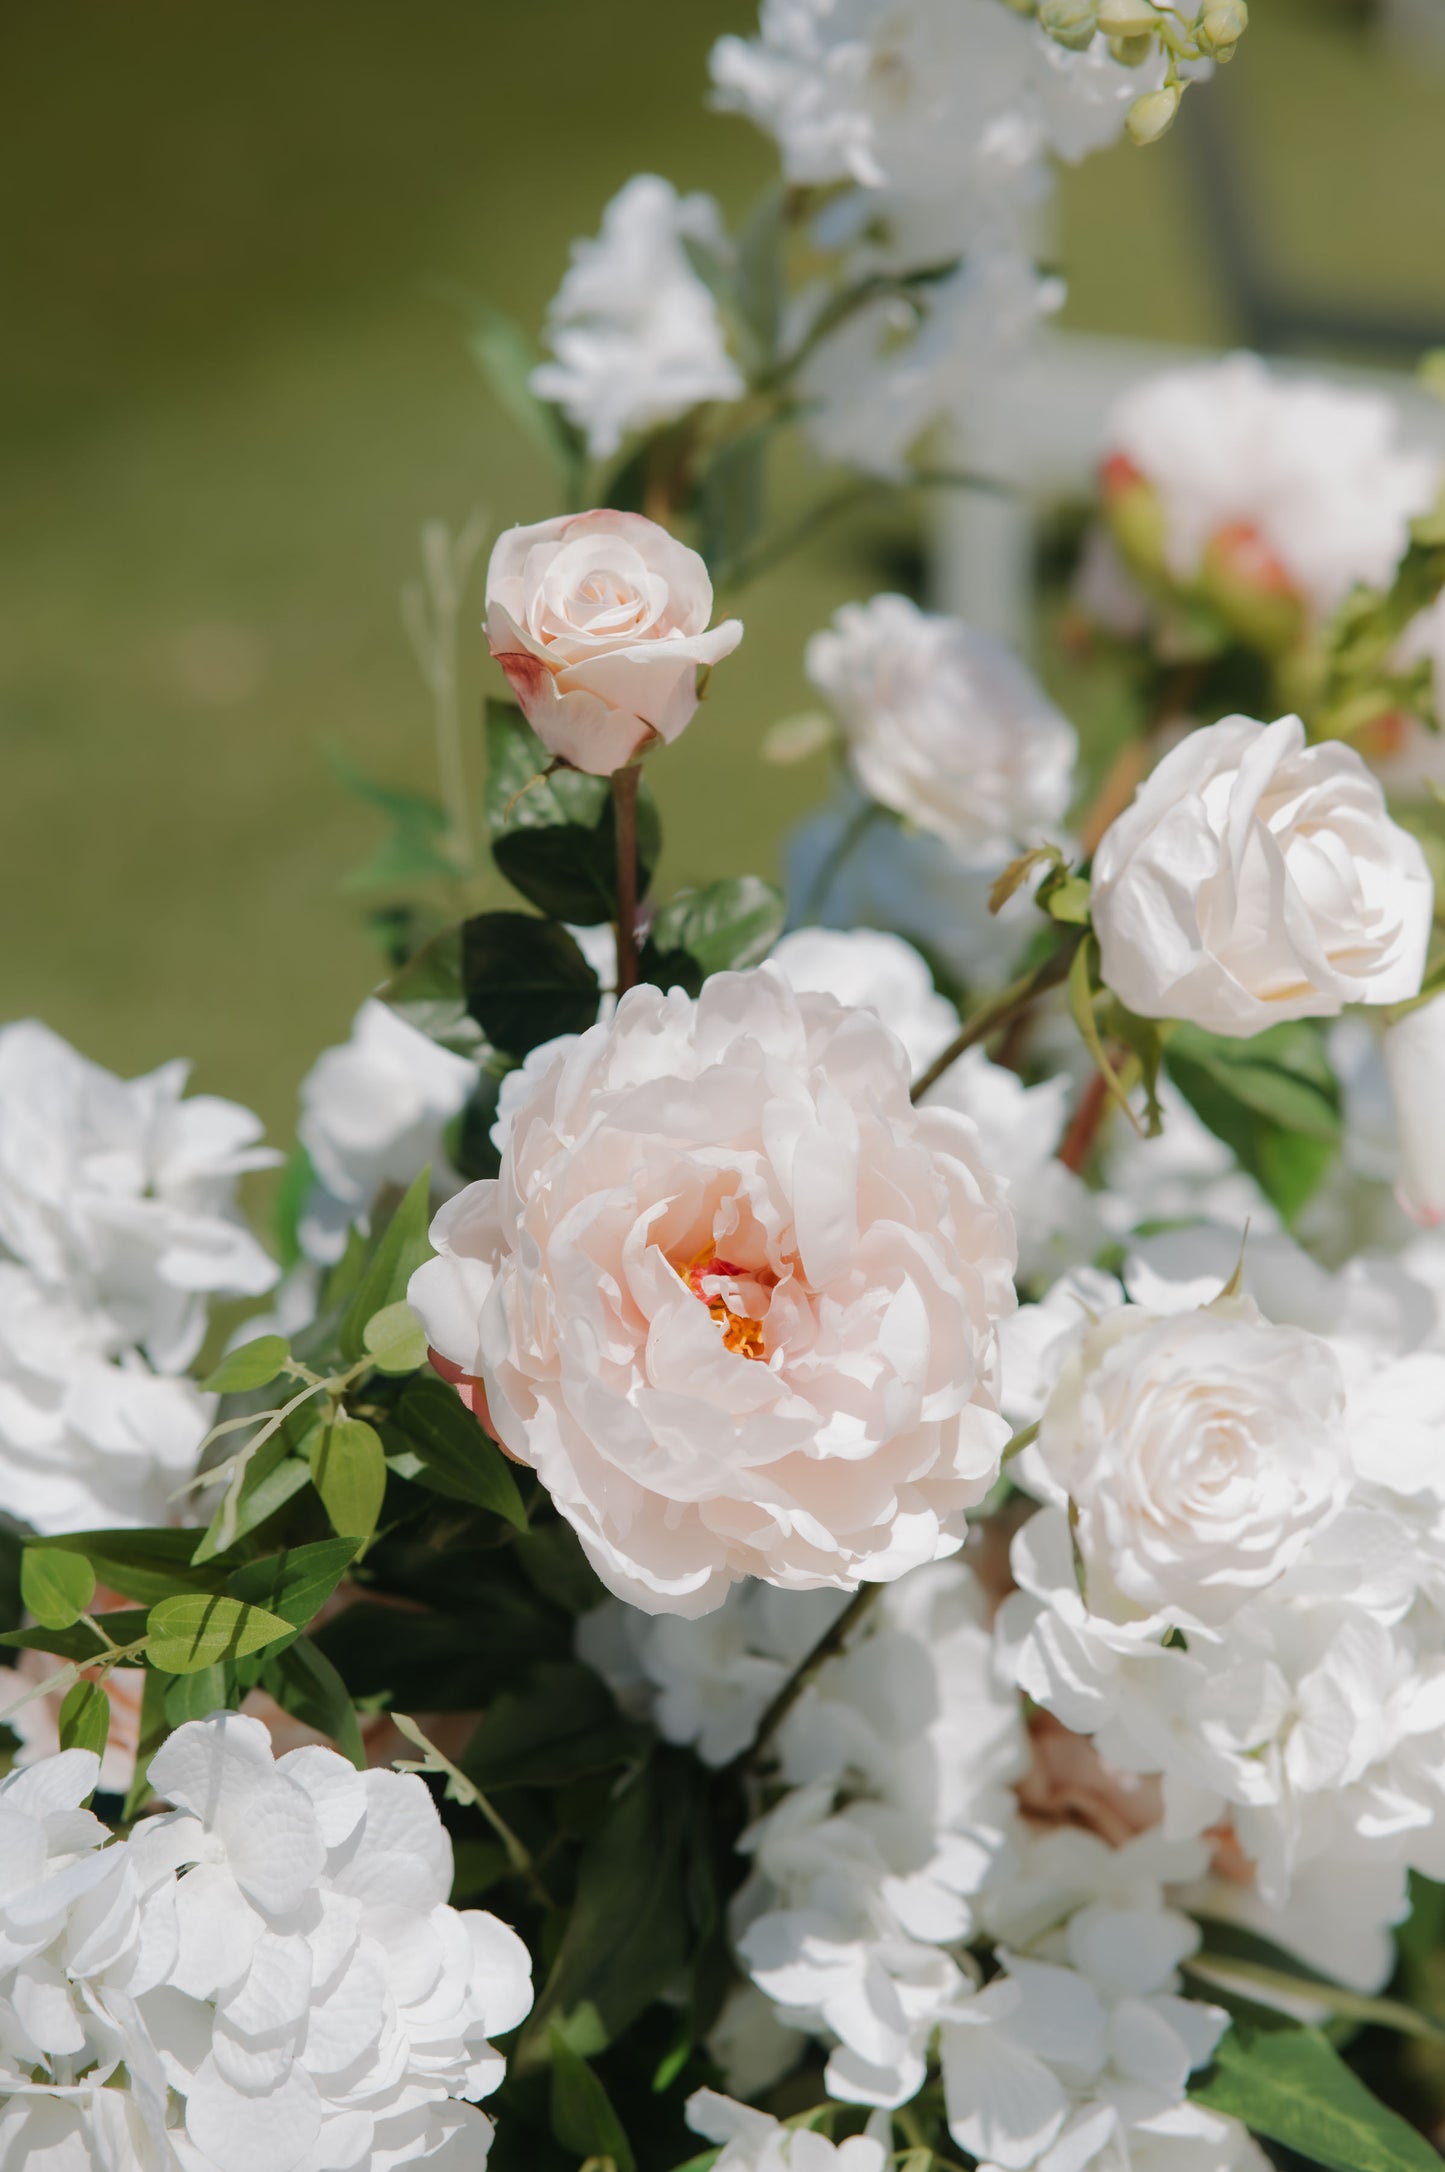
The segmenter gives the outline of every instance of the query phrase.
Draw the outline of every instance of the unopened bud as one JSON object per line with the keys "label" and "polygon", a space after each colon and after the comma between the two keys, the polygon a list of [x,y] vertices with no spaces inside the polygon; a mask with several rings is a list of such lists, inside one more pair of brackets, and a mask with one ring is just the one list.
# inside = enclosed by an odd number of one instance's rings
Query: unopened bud
{"label": "unopened bud", "polygon": [[1203,54],[1220,61],[1228,60],[1248,25],[1248,0],[1208,0],[1196,29],[1197,42]]}
{"label": "unopened bud", "polygon": [[1121,38],[1152,35],[1159,27],[1160,15],[1152,0],[1098,0],[1097,13],[1099,27],[1107,36]]}
{"label": "unopened bud", "polygon": [[1115,61],[1128,68],[1138,67],[1151,58],[1155,49],[1153,36],[1142,35],[1130,37],[1111,37],[1108,42],[1110,54]]}
{"label": "unopened bud", "polygon": [[1135,100],[1128,112],[1126,125],[1131,141],[1137,146],[1149,145],[1162,137],[1172,124],[1180,104],[1181,92],[1178,86],[1171,85],[1146,94]]}
{"label": "unopened bud", "polygon": [[1038,19],[1043,30],[1056,42],[1072,50],[1084,50],[1091,44],[1098,28],[1098,0],[1041,0]]}

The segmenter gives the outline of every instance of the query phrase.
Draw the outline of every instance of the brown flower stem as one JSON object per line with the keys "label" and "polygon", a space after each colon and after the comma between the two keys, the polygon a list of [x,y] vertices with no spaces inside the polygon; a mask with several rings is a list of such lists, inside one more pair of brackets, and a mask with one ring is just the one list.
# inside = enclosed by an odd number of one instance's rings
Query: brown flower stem
{"label": "brown flower stem", "polygon": [[1094,1145],[1110,1099],[1108,1083],[1103,1074],[1096,1071],[1086,1084],[1057,1153],[1057,1159],[1075,1174],[1082,1173]]}
{"label": "brown flower stem", "polygon": [[764,1712],[750,1746],[733,1761],[730,1771],[755,1763],[805,1690],[811,1685],[828,1661],[841,1650],[851,1633],[878,1600],[886,1586],[876,1582],[863,1584],[842,1612],[802,1660]]}
{"label": "brown flower stem", "polygon": [[915,1082],[910,1093],[915,1104],[937,1083],[963,1054],[1015,1020],[1043,993],[1066,980],[1072,960],[1082,936],[1082,931],[1072,931],[1047,958],[973,1012],[953,1040]]}
{"label": "brown flower stem", "polygon": [[636,832],[636,807],[641,772],[633,764],[614,772],[612,781],[617,853],[617,993],[619,997],[636,984],[638,977],[637,935],[638,875]]}

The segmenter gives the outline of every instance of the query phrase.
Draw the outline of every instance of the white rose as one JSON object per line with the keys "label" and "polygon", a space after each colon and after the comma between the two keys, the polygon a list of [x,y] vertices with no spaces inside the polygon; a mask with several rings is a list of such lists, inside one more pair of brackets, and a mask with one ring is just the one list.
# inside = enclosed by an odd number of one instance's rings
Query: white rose
{"label": "white rose", "polygon": [[1286,1019],[1335,1016],[1348,1003],[1388,1004],[1412,997],[1420,987],[1433,910],[1433,886],[1420,845],[1388,817],[1382,790],[1354,749],[1336,742],[1309,747],[1297,716],[1266,725],[1236,715],[1192,733],[1166,756],[1100,842],[1093,869],[1093,915],[1106,982],[1130,1009],[1143,1016],[1181,1018],[1223,1035],[1246,1038]]}
{"label": "white rose", "polygon": [[1445,1218],[1445,1016],[1445,998],[1437,998],[1408,1013],[1387,1029],[1384,1038],[1384,1053],[1394,1107],[1399,1154],[1396,1192],[1401,1204],[1416,1220],[1433,1226]]}
{"label": "white rose", "polygon": [[439,1212],[431,1232],[439,1256],[414,1276],[410,1294],[438,1354],[483,1386],[492,1429],[508,1453],[535,1468],[610,1590],[650,1612],[707,1613],[747,1574],[793,1589],[856,1588],[957,1550],[965,1509],[989,1489],[1008,1430],[996,1408],[995,1323],[1014,1306],[1012,1222],[966,1118],[909,1106],[907,1055],[875,1016],[792,990],[772,967],[712,977],[698,999],[641,987],[623,997],[614,1018],[533,1063],[510,1113],[500,1179],[472,1185]]}
{"label": "white rose", "polygon": [[1123,1306],[1088,1327],[1062,1370],[1041,1418],[1035,1465],[1069,1502],[1089,1610],[1120,1622],[1154,1614],[1217,1626],[1294,1562],[1314,1532],[1342,1507],[1351,1482],[1343,1377],[1329,1343],[1302,1330],[1273,1325],[1242,1296],[1182,1315]]}
{"label": "white rose", "polygon": [[1004,643],[955,619],[925,613],[903,596],[883,595],[839,610],[830,629],[812,636],[806,651],[807,675],[832,703],[843,725],[852,771],[868,796],[947,842],[967,861],[996,861],[1000,845],[1034,841],[1061,821],[1071,794],[1077,742],[1073,728]]}
{"label": "white rose", "polygon": [[549,340],[556,358],[533,371],[531,387],[542,398],[557,403],[585,435],[593,459],[611,458],[626,435],[676,418],[701,401],[739,399],[746,386],[729,355],[716,301],[688,258],[684,244],[693,240],[720,257],[727,247],[718,205],[701,192],[682,197],[656,174],[634,176],[605,208],[599,237],[573,244],[572,263],[549,310]]}
{"label": "white rose", "polygon": [[697,709],[697,672],[729,655],[742,638],[742,622],[730,619],[708,630],[714,596],[703,560],[657,524],[636,513],[596,510],[504,531],[493,550],[488,569],[486,636],[528,721],[551,753],[592,774],[609,775],[659,738],[669,742],[679,737]]}

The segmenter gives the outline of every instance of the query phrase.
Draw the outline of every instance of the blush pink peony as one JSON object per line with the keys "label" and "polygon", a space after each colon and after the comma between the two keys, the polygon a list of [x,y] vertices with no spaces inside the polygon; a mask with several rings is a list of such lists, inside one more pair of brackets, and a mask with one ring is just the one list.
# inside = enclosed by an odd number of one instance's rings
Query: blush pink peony
{"label": "blush pink peony", "polygon": [[440,1211],[431,1230],[438,1257],[418,1270],[409,1293],[440,1359],[483,1389],[489,1429],[512,1456],[534,1467],[611,1591],[652,1613],[706,1614],[746,1575],[790,1589],[853,1588],[957,1551],[967,1509],[990,1489],[1009,1430],[996,1409],[996,1321],[1013,1307],[1013,1222],[969,1120],[949,1110],[911,1107],[906,1052],[874,1015],[791,989],[771,967],[711,978],[698,1000],[644,986],[624,996],[612,1021],[535,1053],[505,1095],[501,1176],[470,1186]]}
{"label": "blush pink peony", "polygon": [[530,725],[553,755],[591,774],[609,775],[659,739],[670,742],[680,736],[698,707],[698,667],[715,665],[738,645],[744,628],[734,619],[709,629],[714,598],[702,557],[641,514],[601,509],[504,531],[493,548],[486,584],[487,641]]}

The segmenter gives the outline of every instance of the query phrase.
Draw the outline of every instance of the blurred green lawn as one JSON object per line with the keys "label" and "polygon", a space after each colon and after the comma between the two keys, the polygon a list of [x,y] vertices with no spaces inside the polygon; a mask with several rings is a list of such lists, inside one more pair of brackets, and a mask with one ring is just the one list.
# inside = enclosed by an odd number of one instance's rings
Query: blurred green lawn
{"label": "blurred green lawn", "polygon": [[[7,10],[0,175],[8,232],[0,268],[0,775],[1,1017],[36,1011],[106,1064],[133,1071],[186,1052],[202,1085],[247,1099],[286,1137],[297,1078],[319,1046],[339,1036],[378,964],[341,881],[376,839],[375,820],[334,785],[320,750],[331,739],[380,776],[428,788],[431,724],[395,607],[422,519],[488,505],[498,525],[554,511],[553,480],[474,375],[449,292],[467,288],[536,325],[575,236],[630,173],[650,166],[739,210],[770,172],[766,148],[743,124],[704,113],[705,53],[719,30],[750,26],[746,0],[637,0],[621,15],[581,0],[289,0],[285,8],[249,0],[71,0],[63,7]],[[1340,294],[1444,303],[1445,198],[1435,170],[1445,93],[1440,74],[1389,60],[1349,35],[1345,0],[1257,0],[1255,24],[1219,96],[1242,129],[1261,222],[1299,277]],[[667,884],[774,863],[780,832],[822,788],[822,769],[755,770],[751,755],[767,723],[803,703],[802,640],[837,603],[888,581],[896,527],[839,529],[740,601],[749,632],[696,727],[653,773],[668,826]],[[1187,164],[1174,142],[1146,155],[1121,149],[1069,177],[1059,225],[1075,324],[1155,336],[1226,341],[1233,331],[1207,259]],[[485,682],[479,639],[468,661],[471,709]]]}

